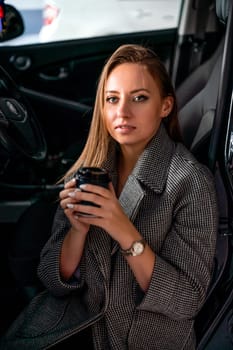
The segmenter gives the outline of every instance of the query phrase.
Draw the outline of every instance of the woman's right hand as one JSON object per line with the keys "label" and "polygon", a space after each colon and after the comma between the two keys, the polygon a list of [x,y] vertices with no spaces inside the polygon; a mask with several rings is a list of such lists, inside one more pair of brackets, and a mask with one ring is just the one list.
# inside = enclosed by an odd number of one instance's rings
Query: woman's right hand
{"label": "woman's right hand", "polygon": [[69,220],[71,224],[72,228],[73,231],[77,231],[79,234],[86,235],[89,229],[90,224],[82,223],[78,220],[78,216],[73,207],[77,202],[76,198],[75,197],[76,192],[80,191],[81,190],[76,187],[76,180],[73,178],[65,184],[64,189],[60,192],[59,196],[60,200],[60,205],[63,209],[65,214]]}

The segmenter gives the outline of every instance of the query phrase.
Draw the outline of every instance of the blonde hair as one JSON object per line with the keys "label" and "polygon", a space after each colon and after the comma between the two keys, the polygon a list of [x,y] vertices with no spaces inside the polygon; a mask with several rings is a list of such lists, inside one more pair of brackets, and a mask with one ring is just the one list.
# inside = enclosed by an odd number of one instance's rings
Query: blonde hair
{"label": "blonde hair", "polygon": [[175,93],[169,76],[164,65],[156,54],[150,49],[139,45],[130,44],[120,46],[110,57],[103,68],[98,84],[92,120],[89,133],[86,144],[79,158],[69,170],[63,178],[70,177],[81,166],[88,166],[101,167],[107,156],[111,144],[115,142],[108,132],[105,125],[103,109],[104,109],[104,93],[106,82],[110,74],[116,66],[125,63],[134,63],[141,64],[147,67],[148,71],[155,80],[159,87],[160,91],[162,97],[172,96],[174,100],[173,108],[165,121],[165,126],[169,135],[176,141],[181,140],[177,115],[177,106]]}

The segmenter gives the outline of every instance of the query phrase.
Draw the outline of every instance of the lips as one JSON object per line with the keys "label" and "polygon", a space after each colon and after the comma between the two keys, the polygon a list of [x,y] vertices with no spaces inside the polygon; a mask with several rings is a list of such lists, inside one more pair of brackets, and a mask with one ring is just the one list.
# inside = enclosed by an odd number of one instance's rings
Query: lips
{"label": "lips", "polygon": [[130,130],[135,129],[135,127],[131,125],[119,125],[115,127],[115,129],[126,130]]}

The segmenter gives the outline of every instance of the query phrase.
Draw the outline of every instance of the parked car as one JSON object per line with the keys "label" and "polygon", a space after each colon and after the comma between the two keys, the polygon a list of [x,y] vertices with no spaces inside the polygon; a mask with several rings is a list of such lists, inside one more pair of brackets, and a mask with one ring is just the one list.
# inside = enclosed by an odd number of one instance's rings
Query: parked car
{"label": "parked car", "polygon": [[[13,40],[20,39],[18,31],[13,39],[8,25],[0,49],[0,228],[1,236],[0,273],[1,277],[0,294],[0,335],[4,333],[19,313],[42,288],[36,274],[40,251],[48,238],[60,188],[57,182],[81,152],[88,133],[98,78],[104,62],[119,45],[126,43],[142,43],[154,49],[164,62],[171,77],[177,92],[180,124],[184,143],[198,159],[209,167],[216,179],[216,188],[218,193],[220,214],[214,274],[205,303],[195,322],[199,350],[233,350],[233,267],[232,241],[233,217],[233,97],[233,8],[231,0],[192,0],[162,1],[167,12],[155,8],[157,1],[120,0],[113,2],[96,1],[90,11],[88,0],[57,2],[60,14],[54,20],[54,31],[44,36],[40,43],[10,45]],[[141,19],[134,20],[132,13],[132,22],[119,22],[117,26],[108,17],[112,12],[118,19],[119,8],[123,15],[131,16],[131,10],[127,10],[129,2],[149,16],[147,24],[137,27]],[[69,24],[63,19],[62,10],[73,21],[71,12],[81,4],[80,13],[88,13],[82,26],[69,32]],[[107,18],[107,25],[98,32],[94,25],[100,28],[100,22]],[[162,17],[163,25],[159,26],[158,15]],[[22,11],[15,4],[17,16]],[[109,8],[110,14],[100,12],[98,8],[104,11]],[[7,7],[8,15],[13,8]],[[94,23],[94,17],[101,20]],[[164,19],[165,14],[172,20]]]}
{"label": "parked car", "polygon": [[43,0],[33,0],[35,1],[27,0],[5,0],[4,2],[5,4],[15,6],[20,12],[24,25],[24,29],[23,34],[8,42],[8,45],[17,45],[28,44],[32,43],[39,42],[39,33],[41,29],[43,21],[42,20],[43,10],[42,12],[43,6]]}

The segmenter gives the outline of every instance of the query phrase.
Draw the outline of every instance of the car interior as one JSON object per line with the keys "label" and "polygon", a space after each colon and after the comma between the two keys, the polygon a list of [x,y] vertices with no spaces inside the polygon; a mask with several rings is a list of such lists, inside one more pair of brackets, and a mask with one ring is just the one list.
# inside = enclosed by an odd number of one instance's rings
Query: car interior
{"label": "car interior", "polygon": [[[231,110],[233,46],[233,7],[230,0],[203,1],[194,1],[195,6],[190,6],[191,1],[184,1],[182,14],[177,31],[168,30],[157,33],[142,33],[114,36],[114,40],[110,38],[99,38],[76,41],[50,43],[41,45],[16,47],[1,46],[0,74],[0,224],[3,242],[1,252],[1,269],[4,286],[0,288],[0,302],[3,309],[8,306],[0,325],[0,331],[4,332],[21,310],[43,287],[37,277],[36,270],[39,260],[40,251],[50,235],[53,217],[58,204],[58,194],[62,186],[58,181],[78,156],[84,146],[90,124],[96,86],[101,69],[106,59],[115,48],[121,44],[131,42],[147,44],[154,48],[164,61],[171,75],[176,89],[179,112],[179,119],[183,141],[199,161],[207,165],[215,176],[220,210],[219,225],[213,277],[205,303],[195,321],[198,346],[198,350],[219,350],[219,338],[224,350],[233,349],[232,326],[233,322],[232,295],[232,258],[231,213],[233,187],[231,182],[232,166],[232,152],[231,125],[228,121]],[[192,23],[187,23],[187,16]]]}

